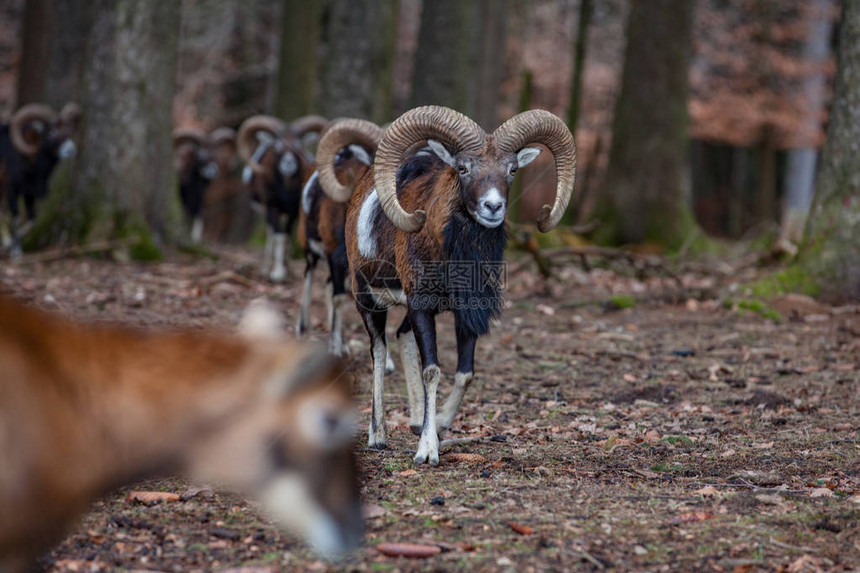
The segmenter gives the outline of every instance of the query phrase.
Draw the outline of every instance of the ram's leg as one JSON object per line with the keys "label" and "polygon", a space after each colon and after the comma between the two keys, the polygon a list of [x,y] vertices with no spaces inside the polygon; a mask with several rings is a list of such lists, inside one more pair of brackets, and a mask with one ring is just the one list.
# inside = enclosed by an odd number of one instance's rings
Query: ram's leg
{"label": "ram's leg", "polygon": [[11,219],[11,243],[10,256],[14,259],[22,258],[22,251],[19,234],[19,219],[17,215],[13,215]]}
{"label": "ram's leg", "polygon": [[296,334],[300,336],[307,332],[310,326],[310,310],[312,299],[313,278],[315,270],[319,260],[319,257],[313,253],[309,252],[306,255],[306,266],[304,274],[304,280],[300,303],[300,308],[299,319],[296,325]]}
{"label": "ram's leg", "polygon": [[346,277],[348,273],[348,262],[344,253],[336,253],[329,258],[331,273],[331,294],[330,335],[330,352],[337,356],[349,356],[349,350],[343,339],[343,324],[342,319],[343,309],[349,300],[351,295],[346,291]]}
{"label": "ram's leg", "polygon": [[204,224],[202,216],[198,215],[193,218],[191,230],[191,240],[193,244],[200,244],[203,236]]}
{"label": "ram's leg", "polygon": [[267,221],[266,228],[266,238],[262,263],[260,269],[261,274],[267,274],[270,268],[273,255],[274,241],[273,243],[274,231],[271,225]]}
{"label": "ram's leg", "polygon": [[436,430],[436,398],[438,386],[441,378],[441,372],[438,365],[437,354],[435,324],[435,317],[430,311],[409,307],[409,318],[412,325],[422,361],[423,368],[422,373],[424,396],[424,418],[417,452],[413,462],[417,464],[428,463],[434,466],[439,464],[439,442]]}
{"label": "ram's leg", "polygon": [[387,314],[387,310],[368,310],[359,305],[359,310],[371,340],[371,351],[373,363],[372,411],[369,428],[368,447],[376,449],[384,449],[387,445],[387,436],[385,423],[384,400],[384,385],[386,348],[385,329]]}
{"label": "ram's leg", "polygon": [[286,247],[288,235],[285,233],[275,233],[273,241],[274,259],[272,269],[269,278],[275,282],[281,282],[285,280],[287,275],[287,271],[285,263],[285,259]]}
{"label": "ram's leg", "polygon": [[11,245],[10,250],[10,256],[14,259],[20,258],[22,254],[19,237],[19,203],[18,199],[19,195],[18,190],[13,188],[8,190],[9,194],[10,222]]}
{"label": "ram's leg", "polygon": [[397,332],[400,348],[400,355],[403,366],[407,389],[409,406],[410,429],[416,435],[421,435],[424,416],[424,392],[419,351],[408,316],[404,320]]}
{"label": "ram's leg", "polygon": [[334,306],[333,302],[334,292],[334,287],[330,277],[326,284],[325,291],[325,300],[327,316],[326,323],[327,325],[331,326],[333,322],[334,318]]}
{"label": "ram's leg", "polygon": [[457,330],[458,366],[455,375],[453,388],[442,408],[437,421],[437,432],[440,437],[451,427],[465,394],[473,379],[473,362],[476,339],[474,335],[463,333],[458,326]]}

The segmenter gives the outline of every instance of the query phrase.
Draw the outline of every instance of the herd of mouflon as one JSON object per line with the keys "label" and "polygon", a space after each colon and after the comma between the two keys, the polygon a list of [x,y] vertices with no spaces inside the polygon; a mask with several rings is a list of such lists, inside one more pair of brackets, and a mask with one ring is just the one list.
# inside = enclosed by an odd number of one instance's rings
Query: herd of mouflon
{"label": "herd of mouflon", "polygon": [[[353,451],[358,418],[352,399],[353,378],[343,361],[349,351],[343,335],[342,312],[353,303],[368,333],[372,366],[372,403],[366,446],[378,449],[387,447],[384,378],[395,369],[386,336],[388,309],[399,304],[407,310],[396,332],[408,397],[410,427],[418,440],[414,464],[439,464],[439,440],[451,426],[475,376],[475,345],[502,309],[499,269],[505,249],[508,193],[516,173],[546,149],[553,155],[558,179],[554,201],[541,209],[536,225],[544,233],[557,226],[570,200],[574,184],[576,156],[574,140],[565,123],[549,112],[534,109],[514,116],[490,134],[459,112],[435,105],[411,109],[383,128],[367,120],[305,117],[288,124],[270,116],[252,116],[235,132],[225,127],[208,132],[187,126],[174,131],[174,161],[192,239],[201,241],[206,195],[218,178],[234,172],[265,217],[267,236],[261,269],[273,282],[287,279],[286,251],[295,227],[306,263],[294,337],[276,309],[260,303],[249,305],[237,332],[155,331],[71,322],[0,295],[0,374],[0,573],[24,571],[68,530],[96,497],[143,477],[177,473],[255,497],[278,523],[304,537],[321,555],[342,556],[363,541],[363,523]],[[80,113],[76,107],[56,116],[48,108],[24,108],[0,134],[0,192],[12,205],[11,256],[20,255],[17,198],[25,198],[30,216],[45,189],[28,187],[48,177],[58,159],[74,154],[72,138]],[[442,377],[437,354],[436,315],[453,312],[458,360],[450,393],[437,408],[437,392]],[[316,267],[324,258],[329,272],[325,293],[329,342],[322,347],[300,340],[309,329]]]}

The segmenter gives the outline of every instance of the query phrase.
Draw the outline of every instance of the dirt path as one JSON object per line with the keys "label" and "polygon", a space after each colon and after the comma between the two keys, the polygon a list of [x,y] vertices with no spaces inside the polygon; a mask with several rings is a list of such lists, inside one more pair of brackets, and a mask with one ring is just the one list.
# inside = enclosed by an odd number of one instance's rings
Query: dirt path
{"label": "dirt path", "polygon": [[[623,291],[645,299],[672,282],[655,279],[640,281],[600,269],[586,273],[571,267],[562,271],[562,283],[547,287],[524,270],[509,278],[508,305],[502,320],[477,347],[477,375],[450,437],[478,439],[448,448],[439,468],[412,468],[410,451],[418,443],[408,430],[405,387],[400,373],[389,378],[387,404],[391,449],[383,453],[359,451],[369,511],[367,547],[339,566],[320,562],[296,540],[277,531],[246,502],[226,495],[191,491],[187,482],[163,480],[135,486],[184,493],[183,501],[150,507],[127,504],[124,490],[96,503],[79,528],[43,561],[47,571],[106,571],[110,570],[191,571],[254,565],[255,570],[489,570],[782,571],[857,570],[860,558],[860,309],[835,309],[793,299],[773,303],[784,317],[779,324],[760,315],[766,311],[738,312],[719,301],[643,302],[621,311],[597,304]],[[20,267],[0,266],[0,287],[40,305],[86,319],[120,320],[136,324],[231,327],[248,301],[262,295],[282,305],[292,322],[296,316],[299,280],[274,287],[254,275],[252,254],[235,250],[217,262],[177,261],[146,266],[80,260]],[[365,420],[369,413],[369,367],[366,338],[356,313],[348,312],[347,327],[359,380],[358,396]],[[442,554],[423,560],[385,557],[375,549],[380,542],[425,542],[442,546]],[[452,321],[440,321],[440,356],[447,378],[441,390],[447,394],[455,362]],[[681,279],[693,287],[709,278],[690,275]],[[313,310],[316,321],[325,315],[319,298]],[[320,324],[314,336],[325,336]]]}

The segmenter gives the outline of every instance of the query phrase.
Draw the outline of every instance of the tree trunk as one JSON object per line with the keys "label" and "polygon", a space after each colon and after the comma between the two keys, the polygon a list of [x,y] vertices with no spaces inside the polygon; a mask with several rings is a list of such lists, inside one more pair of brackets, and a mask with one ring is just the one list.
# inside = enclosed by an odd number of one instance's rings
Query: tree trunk
{"label": "tree trunk", "polygon": [[42,102],[45,96],[45,80],[47,71],[53,19],[52,0],[27,0],[25,6],[22,27],[22,44],[17,91],[17,108],[29,103]]}
{"label": "tree trunk", "polygon": [[139,257],[153,256],[151,238],[158,242],[175,240],[179,220],[172,160],[172,103],[179,32],[179,2],[139,2],[135,0],[95,0],[87,7],[90,26],[86,54],[80,54],[86,63],[81,86],[84,117],[78,159],[67,185],[49,198],[31,235],[29,247],[38,247],[52,242],[77,243],[92,239],[134,236],[144,240],[144,247],[135,249]]}
{"label": "tree trunk", "polygon": [[284,0],[281,18],[280,56],[277,78],[277,98],[275,106],[275,115],[287,120],[314,112],[317,53],[319,45],[319,33],[321,13],[318,2],[310,0]]}
{"label": "tree trunk", "polygon": [[670,0],[633,1],[627,29],[627,43],[620,95],[616,104],[606,188],[608,197],[601,209],[599,239],[611,243],[652,242],[671,249],[681,246],[695,226],[689,199],[689,179],[687,121],[688,70],[693,3]]}
{"label": "tree trunk", "polygon": [[[489,132],[499,126],[498,108],[499,94],[504,75],[506,49],[508,0],[480,0],[480,43],[478,53],[477,77],[474,108],[470,115],[476,122]],[[473,84],[476,78],[471,78]]]}
{"label": "tree trunk", "polygon": [[822,152],[822,163],[817,182],[816,193],[798,263],[805,274],[804,284],[814,283],[821,298],[831,302],[857,302],[860,298],[860,161],[857,144],[860,139],[860,16],[860,0],[844,0],[839,39],[837,73],[826,143]]}
{"label": "tree trunk", "polygon": [[570,91],[570,98],[567,117],[567,124],[572,133],[575,133],[579,116],[581,104],[582,83],[586,53],[588,29],[593,11],[593,0],[580,0],[580,4],[577,33],[574,48],[574,67]]}
{"label": "tree trunk", "polygon": [[480,24],[479,0],[425,0],[423,5],[413,79],[412,107],[424,105],[443,105],[468,114],[472,113],[470,91],[476,83],[473,76],[478,60],[476,36],[474,32]]}
{"label": "tree trunk", "polygon": [[[817,148],[809,147],[792,149],[788,153],[786,180],[785,203],[782,218],[780,240],[797,244],[802,239],[803,229],[813,199],[815,173],[817,158]],[[816,0],[809,3],[811,14],[808,22],[809,28],[803,50],[803,58],[806,62],[820,65],[830,57],[830,46],[833,28],[829,14],[831,7],[831,0]],[[813,141],[821,126],[821,114],[825,105],[827,76],[820,70],[808,75],[803,82],[803,90],[807,113],[802,130],[805,134],[805,139]]]}
{"label": "tree trunk", "polygon": [[52,0],[52,14],[51,37],[45,82],[44,101],[59,111],[65,104],[73,101],[79,103],[81,98],[81,80],[85,64],[84,60],[81,56],[85,53],[87,38],[90,30],[92,17],[89,0]]}
{"label": "tree trunk", "polygon": [[332,0],[329,5],[325,30],[326,55],[321,78],[321,112],[327,117],[357,117],[381,123],[390,121],[392,111],[394,42],[396,37],[397,0]]}

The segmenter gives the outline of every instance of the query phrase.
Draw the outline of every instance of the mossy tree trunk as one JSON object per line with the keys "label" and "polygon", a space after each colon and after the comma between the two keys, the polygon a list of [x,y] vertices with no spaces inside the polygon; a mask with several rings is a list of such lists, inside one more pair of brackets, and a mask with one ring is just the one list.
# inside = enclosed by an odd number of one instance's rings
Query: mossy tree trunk
{"label": "mossy tree trunk", "polygon": [[475,30],[479,29],[480,6],[478,0],[435,0],[423,2],[413,78],[412,106],[431,105],[443,105],[470,114],[470,90],[474,89],[476,83],[473,76],[477,63],[478,54]]}
{"label": "mossy tree trunk", "polygon": [[634,0],[627,26],[627,41],[620,94],[616,104],[605,197],[599,209],[601,227],[597,239],[610,243],[633,243],[650,242],[672,249],[680,247],[696,227],[690,203],[687,126],[688,66],[690,55],[693,2],[669,0]]}
{"label": "mossy tree trunk", "polygon": [[321,14],[320,3],[315,0],[284,0],[282,9],[281,24],[280,50],[275,108],[275,115],[286,120],[309,114],[315,111],[315,93],[317,54],[319,46],[319,38]]}
{"label": "mossy tree trunk", "polygon": [[390,121],[393,102],[393,68],[398,4],[396,0],[331,0],[323,19],[327,24],[324,28],[326,52],[321,77],[321,113],[327,117],[357,117],[381,123]]}
{"label": "mossy tree trunk", "polygon": [[152,238],[157,244],[176,240],[180,221],[172,162],[172,111],[179,32],[179,2],[143,2],[136,0],[95,0],[86,7],[90,24],[85,53],[79,54],[86,63],[81,83],[81,99],[84,115],[80,136],[80,151],[75,165],[61,189],[49,198],[28,241],[29,248],[55,243],[71,244],[97,239],[135,236],[149,245]]}
{"label": "mossy tree trunk", "polygon": [[839,37],[837,72],[830,118],[814,200],[797,265],[804,272],[806,280],[817,283],[820,298],[835,303],[860,301],[860,154],[856,143],[860,140],[860,0],[845,0]]}

